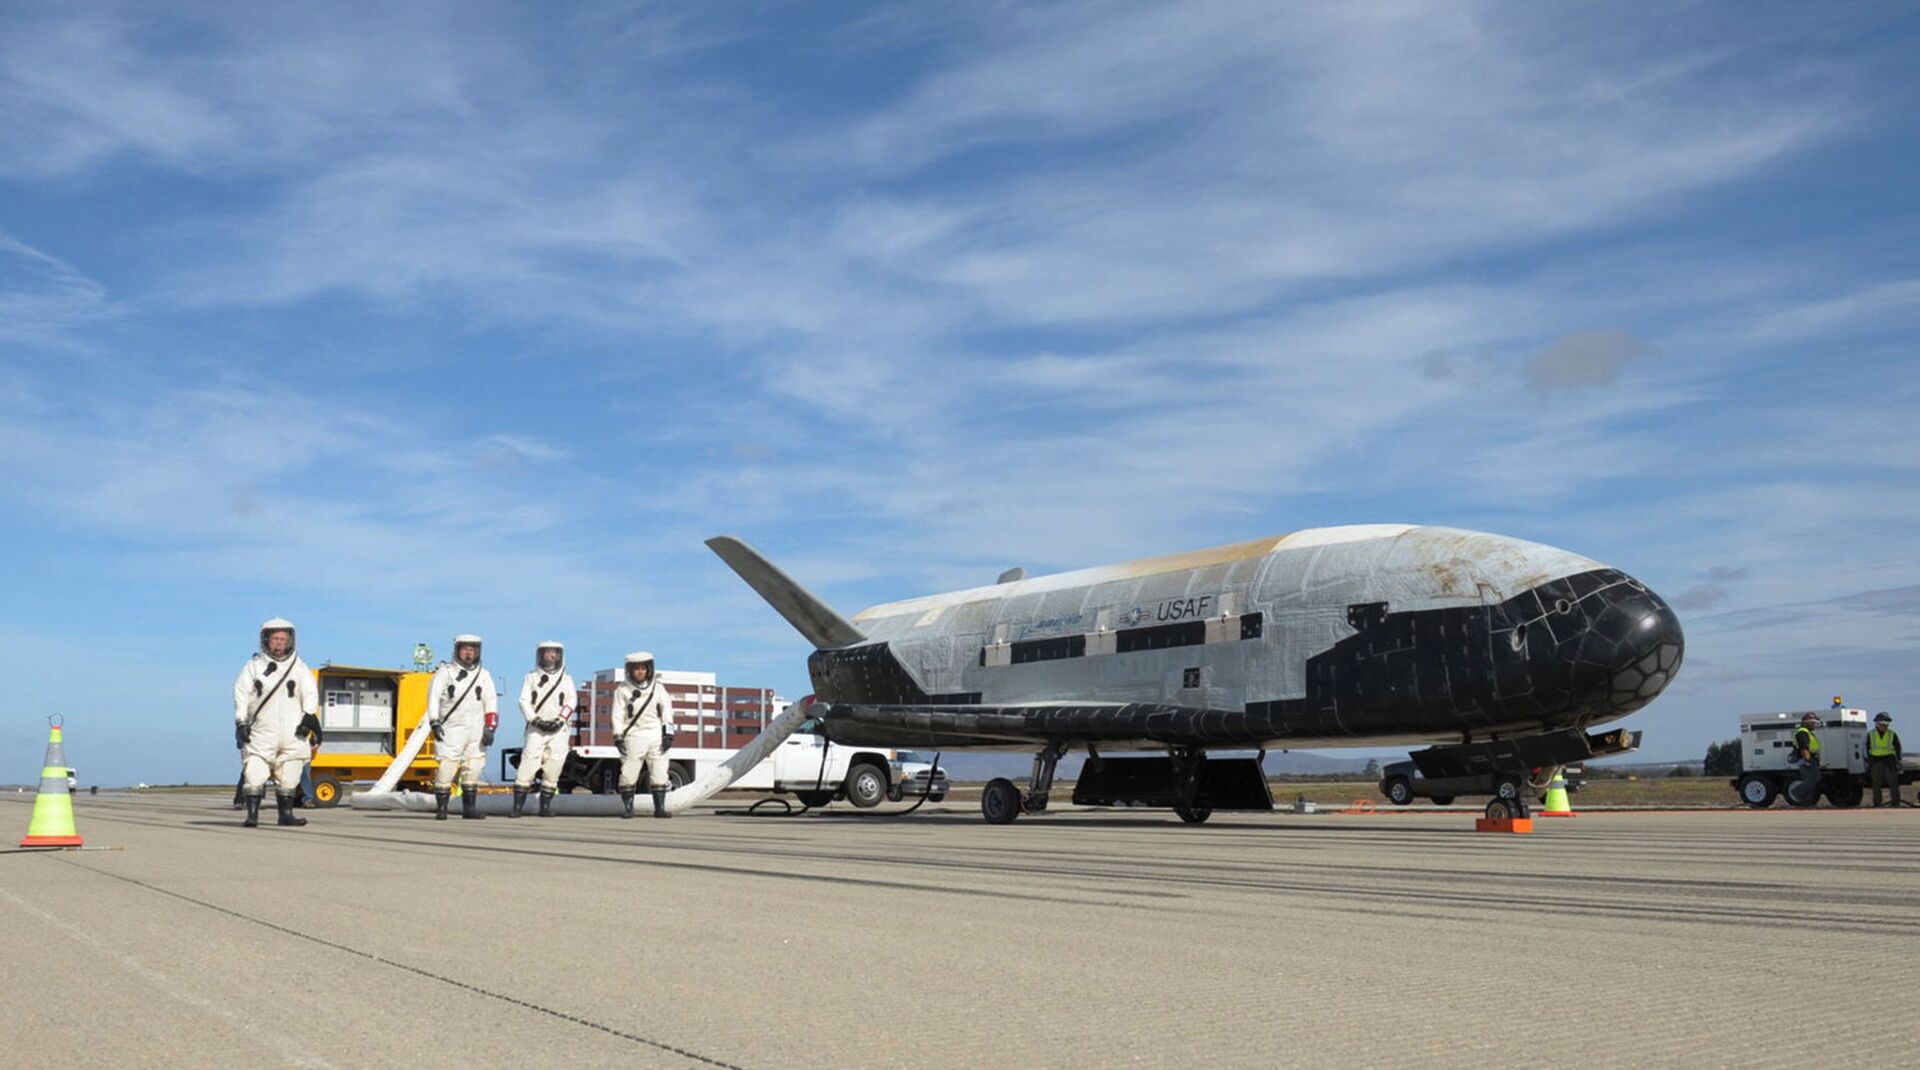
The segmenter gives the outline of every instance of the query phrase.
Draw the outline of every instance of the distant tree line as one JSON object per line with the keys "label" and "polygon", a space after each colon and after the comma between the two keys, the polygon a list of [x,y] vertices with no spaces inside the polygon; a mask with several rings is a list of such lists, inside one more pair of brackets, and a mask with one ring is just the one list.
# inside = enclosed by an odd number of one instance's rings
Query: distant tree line
{"label": "distant tree line", "polygon": [[1736,776],[1742,772],[1742,749],[1740,740],[1736,738],[1719,743],[1710,744],[1706,751],[1703,766],[1704,774],[1710,776]]}

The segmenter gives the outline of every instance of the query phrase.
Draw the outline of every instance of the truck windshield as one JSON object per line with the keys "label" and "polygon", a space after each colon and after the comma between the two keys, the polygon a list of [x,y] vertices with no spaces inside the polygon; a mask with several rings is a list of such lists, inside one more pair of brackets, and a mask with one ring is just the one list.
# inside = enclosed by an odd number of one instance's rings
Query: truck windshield
{"label": "truck windshield", "polygon": [[897,761],[904,763],[923,763],[926,759],[917,752],[902,750],[897,752]]}

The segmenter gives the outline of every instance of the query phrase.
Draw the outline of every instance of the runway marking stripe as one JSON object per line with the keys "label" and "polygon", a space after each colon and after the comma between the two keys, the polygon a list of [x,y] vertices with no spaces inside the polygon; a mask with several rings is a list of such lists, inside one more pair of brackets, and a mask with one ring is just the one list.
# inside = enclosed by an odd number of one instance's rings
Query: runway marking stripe
{"label": "runway marking stripe", "polygon": [[66,858],[59,858],[63,862],[90,873],[120,881],[290,936],[509,1004],[679,1056],[700,1064],[734,1070],[746,1070],[741,1066],[706,1056],[663,1042],[628,1033],[594,1021],[479,986],[320,937],[124,875],[98,870]]}

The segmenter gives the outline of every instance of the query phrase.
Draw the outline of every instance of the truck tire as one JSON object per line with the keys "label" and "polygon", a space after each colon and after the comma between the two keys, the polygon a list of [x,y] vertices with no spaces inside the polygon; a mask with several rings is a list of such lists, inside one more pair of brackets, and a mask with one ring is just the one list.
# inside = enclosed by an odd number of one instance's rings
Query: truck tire
{"label": "truck tire", "polygon": [[1745,775],[1740,779],[1737,790],[1743,802],[1752,808],[1763,809],[1772,805],[1778,795],[1778,791],[1772,779],[1763,775],[1750,773]]}
{"label": "truck tire", "polygon": [[1803,800],[1795,790],[1799,784],[1798,776],[1794,776],[1787,781],[1785,788],[1781,791],[1780,796],[1789,806],[1800,808],[1811,808],[1818,805],[1820,794],[1818,788]]}
{"label": "truck tire", "polygon": [[1863,799],[1865,792],[1859,783],[1852,781],[1830,781],[1825,788],[1825,794],[1829,802],[1836,808],[1854,808],[1859,806]]}
{"label": "truck tire", "polygon": [[340,779],[330,774],[322,774],[313,778],[311,803],[316,807],[326,808],[338,806],[344,793]]}
{"label": "truck tire", "polygon": [[1021,792],[1011,780],[1004,778],[996,778],[989,781],[983,790],[981,800],[982,814],[987,823],[997,825],[1011,824],[1020,815],[1022,808]]}
{"label": "truck tire", "polygon": [[677,790],[692,781],[693,773],[690,763],[679,761],[669,763],[668,777],[669,791]]}
{"label": "truck tire", "polygon": [[846,799],[856,808],[865,809],[876,806],[885,799],[888,786],[886,773],[879,767],[869,762],[859,762],[851,768],[843,784]]}
{"label": "truck tire", "polygon": [[1414,802],[1415,798],[1409,779],[1403,776],[1395,776],[1388,779],[1383,787],[1383,795],[1391,803],[1397,806],[1405,806],[1410,805]]}

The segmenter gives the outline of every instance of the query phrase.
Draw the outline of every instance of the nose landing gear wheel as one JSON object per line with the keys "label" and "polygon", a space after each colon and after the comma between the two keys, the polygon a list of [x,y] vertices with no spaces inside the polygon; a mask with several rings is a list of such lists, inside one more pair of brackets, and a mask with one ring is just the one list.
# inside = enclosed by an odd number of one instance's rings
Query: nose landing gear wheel
{"label": "nose landing gear wheel", "polygon": [[1529,817],[1529,810],[1524,800],[1519,798],[1511,799],[1495,798],[1488,803],[1485,809],[1485,818],[1492,820],[1520,819]]}
{"label": "nose landing gear wheel", "polygon": [[1211,815],[1212,811],[1211,807],[1183,805],[1176,805],[1175,811],[1184,823],[1193,824],[1200,824],[1206,822]]}
{"label": "nose landing gear wheel", "polygon": [[996,778],[988,782],[983,790],[981,804],[983,817],[990,824],[1000,825],[1011,824],[1019,815],[1022,809],[1021,793],[1011,780],[1004,778]]}

